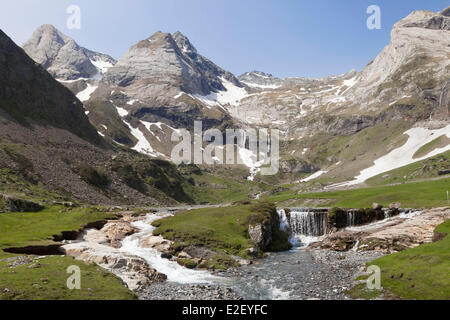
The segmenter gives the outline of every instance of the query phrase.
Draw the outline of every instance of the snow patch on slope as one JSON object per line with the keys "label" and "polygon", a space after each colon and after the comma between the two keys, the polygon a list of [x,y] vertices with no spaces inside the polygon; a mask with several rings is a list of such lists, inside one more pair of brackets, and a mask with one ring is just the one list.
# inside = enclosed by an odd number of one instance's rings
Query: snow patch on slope
{"label": "snow patch on slope", "polygon": [[127,105],[133,105],[137,102],[139,102],[139,100],[135,99],[133,99],[129,101],[128,100]]}
{"label": "snow patch on slope", "polygon": [[137,143],[132,149],[138,152],[149,155],[152,157],[156,157],[155,153],[149,142],[145,137],[142,131],[138,128],[133,128],[128,122],[124,121],[124,122],[129,128],[131,132],[131,133],[138,141]]}
{"label": "snow patch on slope", "polygon": [[221,78],[222,83],[226,90],[227,91],[212,92],[206,96],[198,95],[190,95],[193,97],[203,102],[208,106],[225,105],[238,106],[241,100],[248,96],[248,94],[246,90],[235,85],[229,81],[222,77]]}
{"label": "snow patch on slope", "polygon": [[88,83],[86,89],[85,89],[77,94],[76,97],[82,102],[88,101],[90,98],[90,97],[95,91],[98,87],[99,86],[92,85]]}
{"label": "snow patch on slope", "polygon": [[122,117],[126,117],[129,113],[126,109],[116,106],[116,109],[120,116]]}
{"label": "snow patch on slope", "polygon": [[242,81],[240,82],[252,88],[263,89],[276,89],[281,87],[281,85],[265,85],[254,83]]}
{"label": "snow patch on slope", "polygon": [[348,186],[360,184],[370,178],[385,172],[389,171],[414,163],[450,150],[450,144],[444,147],[436,149],[421,158],[413,158],[414,154],[423,146],[429,143],[439,137],[445,135],[450,138],[450,124],[443,128],[434,130],[430,129],[417,127],[418,128],[413,128],[405,132],[409,137],[408,141],[402,146],[392,151],[388,154],[376,160],[373,166],[362,171],[360,173],[355,179],[355,180],[340,184],[338,186]]}
{"label": "snow patch on slope", "polygon": [[113,64],[110,62],[102,59],[101,57],[97,56],[92,59],[90,59],[91,63],[96,67],[101,74],[103,74],[107,72],[109,68],[113,67]]}
{"label": "snow patch on slope", "polygon": [[254,179],[257,174],[257,173],[261,171],[261,167],[264,163],[264,160],[257,161],[257,155],[254,154],[251,150],[241,147],[240,146],[238,152],[241,160],[243,164],[249,168],[250,168],[250,176],[246,178],[249,181],[254,181]]}
{"label": "snow patch on slope", "polygon": [[300,181],[301,182],[308,182],[317,178],[326,173],[328,172],[326,171],[319,171],[306,178]]}

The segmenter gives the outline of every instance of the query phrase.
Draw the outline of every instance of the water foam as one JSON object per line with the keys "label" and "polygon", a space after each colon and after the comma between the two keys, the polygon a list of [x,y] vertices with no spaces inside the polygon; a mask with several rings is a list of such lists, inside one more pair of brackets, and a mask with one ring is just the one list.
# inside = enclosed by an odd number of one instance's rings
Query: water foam
{"label": "water foam", "polygon": [[210,284],[221,279],[220,277],[214,276],[207,271],[194,270],[188,269],[180,265],[176,262],[161,258],[161,252],[153,248],[142,248],[139,243],[142,238],[152,235],[155,228],[150,224],[154,221],[170,216],[172,214],[166,213],[161,214],[148,214],[144,220],[133,222],[132,225],[141,231],[125,238],[122,243],[121,251],[138,256],[146,260],[152,268],[168,276],[168,281],[184,284]]}

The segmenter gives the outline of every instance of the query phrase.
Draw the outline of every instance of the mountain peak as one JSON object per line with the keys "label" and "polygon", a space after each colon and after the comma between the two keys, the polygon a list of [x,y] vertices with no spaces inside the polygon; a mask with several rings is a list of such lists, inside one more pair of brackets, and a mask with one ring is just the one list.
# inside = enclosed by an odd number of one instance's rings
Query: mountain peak
{"label": "mountain peak", "polygon": [[101,140],[85,114],[82,105],[71,92],[56,81],[44,70],[40,67],[4,33],[0,29],[0,72],[2,76],[0,80],[0,109],[1,113],[5,112],[20,123],[29,123],[30,119],[39,125],[49,125],[69,131],[89,141],[99,143]]}
{"label": "mountain peak", "polygon": [[40,26],[36,29],[36,32],[55,32],[60,33],[60,31],[54,26],[50,24],[44,24]]}
{"label": "mountain peak", "polygon": [[[88,50],[80,46],[71,38],[65,35],[52,25],[46,24],[37,28],[28,41],[22,47],[30,57],[50,72],[56,79],[67,80],[75,80],[81,78],[91,78],[100,73],[104,73],[105,69],[102,66],[106,64],[111,65],[115,64],[115,60],[107,55]],[[96,66],[101,64],[100,69]]]}
{"label": "mountain peak", "polygon": [[196,48],[194,47],[186,36],[179,31],[176,31],[172,36],[174,40],[175,41],[182,52],[188,55],[196,54],[197,52]]}
{"label": "mountain peak", "polygon": [[424,10],[419,10],[415,11],[410,14],[405,18],[396,24],[395,23],[394,29],[399,27],[404,28],[409,28],[413,27],[426,29],[439,30],[450,30],[450,7],[449,7],[437,13],[435,12]]}
{"label": "mountain peak", "polygon": [[440,15],[446,16],[450,16],[450,6],[440,12]]}

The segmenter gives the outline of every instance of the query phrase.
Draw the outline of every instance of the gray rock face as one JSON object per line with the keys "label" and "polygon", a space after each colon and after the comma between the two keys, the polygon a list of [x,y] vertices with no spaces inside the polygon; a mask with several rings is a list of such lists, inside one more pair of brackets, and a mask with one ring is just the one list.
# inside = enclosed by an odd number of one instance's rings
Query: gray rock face
{"label": "gray rock face", "polygon": [[265,249],[272,241],[272,226],[269,224],[257,224],[253,226],[249,224],[248,231],[250,238],[255,245],[259,248]]}
{"label": "gray rock face", "polygon": [[[238,80],[230,73],[220,68],[209,60],[199,54],[195,48],[186,37],[179,32],[172,35],[168,33],[157,32],[150,37],[135,44],[103,77],[98,88],[85,105],[91,119],[95,118],[100,131],[109,136],[116,141],[117,134],[112,132],[108,123],[112,124],[117,119],[126,121],[130,139],[136,147],[139,139],[141,145],[147,145],[146,151],[137,147],[139,151],[152,155],[170,154],[172,144],[170,138],[174,128],[193,128],[194,120],[201,119],[205,128],[218,127],[231,120],[225,109],[214,100],[218,92],[227,92],[225,84],[246,92]],[[119,114],[111,114],[111,118],[102,120],[101,115],[97,116],[98,104],[107,104],[114,109],[120,110]],[[156,152],[151,151],[146,142],[142,138],[142,134],[147,141]],[[101,125],[106,125],[108,130],[101,129]],[[159,123],[166,124],[161,127]]]}
{"label": "gray rock face", "polygon": [[209,60],[198,54],[195,48],[184,35],[178,32],[173,35],[167,33],[157,32],[150,37],[136,44],[121,58],[115,67],[110,69],[105,78],[105,82],[122,87],[129,87],[138,83],[145,85],[150,84],[156,86],[155,90],[146,89],[141,95],[153,96],[157,94],[164,94],[164,89],[177,93],[181,90],[187,93],[206,95],[212,92],[225,89],[220,78],[224,78],[240,87],[239,81],[230,73],[221,69]]}
{"label": "gray rock face", "polygon": [[318,168],[304,161],[299,160],[295,159],[292,159],[288,160],[280,161],[280,169],[282,173],[311,173],[315,172],[319,170]]}
{"label": "gray rock face", "polygon": [[17,120],[26,123],[32,120],[39,124],[54,126],[71,132],[89,141],[97,143],[103,143],[95,128],[90,124],[81,104],[70,91],[53,79],[51,75],[35,62],[7,36],[0,29],[0,111],[5,112]]}
{"label": "gray rock face", "polygon": [[251,88],[255,88],[262,89],[266,88],[268,89],[282,87],[285,83],[285,81],[279,78],[274,77],[270,74],[265,73],[260,71],[253,71],[251,72],[247,72],[238,77],[239,81],[244,84],[249,86]]}
{"label": "gray rock face", "polygon": [[[448,44],[450,40],[450,18],[442,14],[428,11],[415,11],[407,17],[394,25],[391,35],[391,43],[358,75],[356,84],[345,93],[346,99],[358,104],[360,110],[365,111],[375,112],[405,97],[434,97],[428,100],[439,100],[441,86],[448,78],[448,73],[450,48]],[[428,71],[432,69],[432,74]]]}
{"label": "gray rock face", "polygon": [[75,80],[81,78],[91,78],[106,72],[107,66],[111,66],[115,64],[115,60],[107,55],[91,51],[79,46],[74,40],[59,31],[51,25],[43,25],[36,30],[28,41],[22,46],[26,53],[38,63],[42,65],[54,78],[61,80]]}
{"label": "gray rock face", "polygon": [[173,34],[173,38],[184,55],[188,56],[196,65],[203,72],[203,76],[207,79],[208,84],[211,88],[211,91],[222,90],[220,91],[226,90],[223,85],[222,81],[220,79],[221,77],[241,88],[241,84],[237,78],[233,74],[229,72],[224,70],[216,65],[208,59],[199,54],[194,46],[190,42],[188,38],[178,31]]}

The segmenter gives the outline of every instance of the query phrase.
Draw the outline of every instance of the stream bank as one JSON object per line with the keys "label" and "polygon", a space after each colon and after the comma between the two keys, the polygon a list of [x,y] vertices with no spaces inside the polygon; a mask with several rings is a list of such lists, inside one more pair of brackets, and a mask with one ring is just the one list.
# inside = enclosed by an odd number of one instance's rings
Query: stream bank
{"label": "stream bank", "polygon": [[[87,233],[84,238],[69,244],[65,247],[79,254],[78,259],[91,260],[101,265],[102,261],[108,262],[103,267],[120,276],[127,282],[126,276],[131,277],[133,281],[128,281],[128,285],[134,285],[133,290],[144,300],[237,300],[241,299],[252,300],[304,300],[309,299],[332,300],[341,300],[348,299],[346,293],[354,284],[355,277],[365,269],[365,264],[386,254],[384,250],[361,250],[357,245],[350,250],[339,252],[322,249],[319,245],[306,247],[299,241],[305,238],[293,238],[300,245],[291,250],[269,254],[267,258],[254,260],[250,265],[212,272],[185,268],[173,260],[161,258],[161,251],[154,247],[143,246],[144,240],[152,236],[155,228],[150,224],[154,221],[172,215],[173,211],[163,210],[142,217],[130,219],[128,228],[118,228],[124,230],[134,229],[136,231],[122,239],[120,248],[112,248],[107,236],[103,241],[100,234]],[[366,232],[371,229],[378,231],[386,226],[398,229],[402,226],[407,228],[428,221],[433,225],[448,215],[447,210],[439,211],[434,209],[421,214],[395,217],[363,227],[349,227],[343,232],[359,235],[362,229]],[[306,224],[298,229],[313,233],[306,235],[308,242],[326,243],[327,235],[319,235],[321,230],[309,214],[297,213],[295,222]],[[147,274],[147,281],[142,282],[139,278],[133,277],[133,262],[142,265],[142,260],[146,265],[137,271],[144,270]],[[101,241],[110,249],[106,250],[104,246],[91,245],[96,241]],[[432,230],[422,226],[420,230]],[[121,275],[121,269],[128,272]],[[319,221],[324,221],[323,217],[319,216]],[[428,234],[423,239],[430,238]],[[113,260],[107,257],[113,255]]]}

